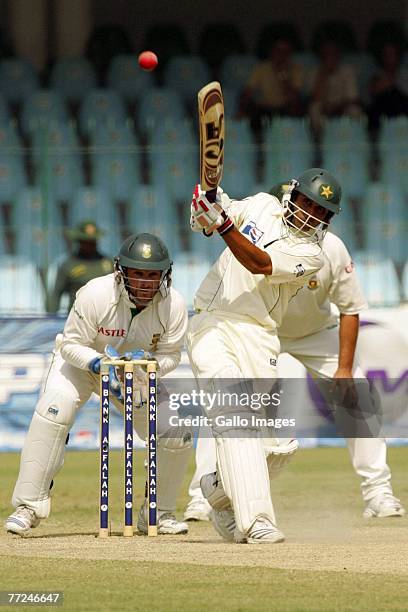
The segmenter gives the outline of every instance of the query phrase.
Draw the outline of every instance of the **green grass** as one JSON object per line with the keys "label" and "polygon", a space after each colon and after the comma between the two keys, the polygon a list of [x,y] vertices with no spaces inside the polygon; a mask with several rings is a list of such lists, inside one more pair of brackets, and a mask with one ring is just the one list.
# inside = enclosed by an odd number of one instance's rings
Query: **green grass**
{"label": "green grass", "polygon": [[[382,574],[379,560],[379,572],[361,573],[357,570],[327,571],[314,569],[312,558],[309,569],[288,570],[259,566],[233,567],[217,556],[219,550],[203,546],[203,555],[213,555],[210,565],[200,561],[200,541],[196,537],[194,562],[187,563],[183,555],[188,546],[181,543],[177,557],[170,562],[159,555],[167,543],[156,546],[157,560],[149,561],[137,555],[138,547],[124,547],[132,553],[122,559],[52,558],[37,553],[43,542],[49,547],[58,541],[69,541],[69,535],[95,533],[98,521],[98,456],[94,452],[67,453],[66,465],[56,479],[52,515],[34,535],[52,535],[56,538],[35,537],[34,541],[14,539],[7,548],[8,537],[0,535],[0,589],[64,591],[64,610],[182,610],[243,610],[407,610],[408,594],[407,575]],[[357,524],[361,523],[362,502],[359,491],[359,481],[353,473],[346,449],[315,449],[302,452],[290,466],[285,476],[273,482],[274,497],[283,522],[300,517],[297,529],[302,530],[302,517],[310,521],[310,507],[318,503],[320,515],[346,510]],[[9,500],[18,470],[18,454],[0,454],[0,510],[3,518],[10,512]],[[111,470],[112,527],[118,531],[121,526],[121,453],[112,453]],[[394,487],[403,500],[408,498],[407,465],[407,449],[390,449],[389,460],[394,472]],[[407,522],[382,522],[380,533],[375,522],[367,531],[373,533],[374,539],[393,529],[406,534]],[[141,500],[144,477],[142,466],[143,454],[137,452],[136,489]],[[228,553],[239,555],[248,548],[225,544]],[[194,533],[203,537],[210,532],[207,525],[196,526]],[[394,552],[401,555],[401,565],[407,562],[406,538],[402,550]],[[185,486],[179,504],[180,511],[186,506],[187,494]],[[255,547],[250,547],[248,558],[255,556]],[[270,556],[274,556],[275,547],[268,547]],[[112,543],[115,548],[123,541],[118,539]],[[192,464],[186,479],[187,484],[193,469]],[[217,541],[212,532],[208,540]],[[33,553],[28,547],[35,543]]]}

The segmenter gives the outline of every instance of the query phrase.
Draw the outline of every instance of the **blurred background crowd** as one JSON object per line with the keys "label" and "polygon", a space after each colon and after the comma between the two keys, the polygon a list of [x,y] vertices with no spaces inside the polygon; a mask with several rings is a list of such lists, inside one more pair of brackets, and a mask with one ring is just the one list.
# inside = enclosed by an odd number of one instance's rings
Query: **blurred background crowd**
{"label": "blurred background crowd", "polygon": [[[129,232],[153,231],[166,241],[174,261],[174,284],[183,292],[190,306],[195,287],[224,245],[220,237],[205,241],[189,232],[189,200],[198,176],[198,151],[196,98],[198,89],[212,79],[220,80],[224,91],[226,114],[226,141],[223,189],[236,198],[271,189],[276,183],[289,180],[309,166],[320,165],[334,173],[343,186],[344,209],[332,227],[346,243],[360,267],[360,276],[370,304],[395,306],[408,298],[408,60],[406,27],[408,8],[403,2],[389,3],[386,20],[381,2],[366,8],[363,32],[358,17],[364,9],[357,2],[354,20],[347,8],[334,16],[330,3],[307,23],[298,16],[282,20],[270,2],[252,22],[249,7],[241,18],[228,19],[228,11],[215,19],[189,26],[187,8],[179,18],[157,2],[157,13],[144,22],[129,2],[118,2],[116,12],[107,2],[16,0],[0,3],[3,26],[0,31],[0,272],[2,283],[0,313],[16,314],[66,311],[77,277],[88,277],[81,266],[109,272],[107,263]],[[140,70],[136,56],[146,48],[159,55],[159,67],[151,73]],[[302,19],[315,4],[306,2],[299,12]],[[93,242],[92,248],[79,244]]]}

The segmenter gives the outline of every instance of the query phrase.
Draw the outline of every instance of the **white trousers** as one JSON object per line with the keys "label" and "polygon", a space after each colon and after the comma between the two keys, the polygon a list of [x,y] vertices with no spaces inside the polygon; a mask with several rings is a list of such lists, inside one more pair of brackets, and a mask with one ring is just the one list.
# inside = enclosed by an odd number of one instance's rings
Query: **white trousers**
{"label": "white trousers", "polygon": [[[352,464],[355,471],[361,478],[361,488],[363,499],[367,502],[383,492],[392,492],[391,483],[391,473],[387,463],[387,453],[386,442],[384,438],[347,438],[347,443]],[[281,353],[286,352],[301,362],[314,377],[332,378],[338,366],[339,340],[337,326],[300,339],[281,338]],[[191,497],[202,497],[200,486],[200,476],[215,470],[215,451],[214,442],[207,430],[198,440],[196,452],[196,471],[190,484],[189,493]],[[358,356],[357,354],[352,375],[356,378],[365,377],[358,363]],[[286,373],[279,371],[280,376],[284,376]]]}

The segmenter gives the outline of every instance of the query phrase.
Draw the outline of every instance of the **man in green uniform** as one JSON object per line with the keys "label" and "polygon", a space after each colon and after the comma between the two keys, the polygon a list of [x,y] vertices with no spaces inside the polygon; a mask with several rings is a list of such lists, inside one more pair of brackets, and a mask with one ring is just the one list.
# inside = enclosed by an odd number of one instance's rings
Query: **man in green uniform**
{"label": "man in green uniform", "polygon": [[69,310],[75,299],[76,292],[91,279],[113,272],[113,261],[99,252],[97,241],[101,237],[102,233],[93,221],[86,221],[81,223],[67,234],[74,244],[73,253],[59,265],[56,275],[54,286],[50,292],[48,304],[48,312],[53,313],[57,312],[59,308],[62,295],[69,294]]}

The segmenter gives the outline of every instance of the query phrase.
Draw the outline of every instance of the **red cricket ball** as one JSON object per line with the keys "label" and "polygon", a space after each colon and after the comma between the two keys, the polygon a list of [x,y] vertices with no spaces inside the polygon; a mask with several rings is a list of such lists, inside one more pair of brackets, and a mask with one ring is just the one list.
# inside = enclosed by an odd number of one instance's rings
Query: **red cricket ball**
{"label": "red cricket ball", "polygon": [[154,70],[158,64],[158,59],[155,53],[151,51],[145,51],[139,54],[138,61],[139,65],[143,70],[150,71]]}

